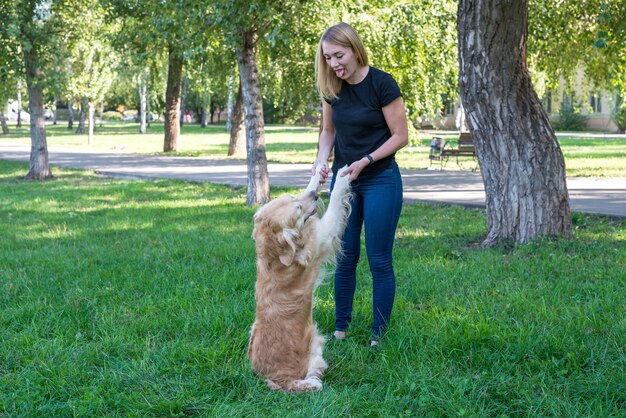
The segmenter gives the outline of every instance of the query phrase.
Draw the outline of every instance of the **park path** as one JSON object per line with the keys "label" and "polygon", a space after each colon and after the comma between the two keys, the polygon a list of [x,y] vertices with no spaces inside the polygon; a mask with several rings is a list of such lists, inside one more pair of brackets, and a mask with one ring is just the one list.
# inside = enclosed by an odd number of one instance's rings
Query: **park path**
{"label": "park path", "polygon": [[[247,182],[247,167],[245,161],[204,157],[181,157],[113,152],[94,151],[69,147],[49,147],[49,158],[50,164],[63,167],[89,169],[104,175],[131,178],[167,178],[194,181],[203,181],[234,186],[245,186]],[[484,207],[485,203],[484,186],[480,174],[475,172],[442,170],[402,170],[405,201],[411,203],[421,201]],[[567,179],[572,210],[577,212],[626,217],[626,178],[589,178],[573,177]],[[290,164],[268,163],[271,186],[306,187],[310,174],[310,164]],[[0,145],[0,159],[24,161],[29,161],[30,147],[19,145]]]}

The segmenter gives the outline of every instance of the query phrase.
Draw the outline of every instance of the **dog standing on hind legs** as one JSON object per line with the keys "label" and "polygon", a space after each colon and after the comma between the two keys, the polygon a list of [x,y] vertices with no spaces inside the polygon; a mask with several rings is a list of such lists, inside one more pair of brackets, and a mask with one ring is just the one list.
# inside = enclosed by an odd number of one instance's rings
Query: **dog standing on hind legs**
{"label": "dog standing on hind legs", "polygon": [[327,365],[322,355],[325,340],[319,333],[312,318],[313,294],[324,263],[334,262],[337,254],[341,249],[341,237],[345,228],[350,209],[350,192],[349,175],[340,176],[344,169],[339,170],[326,212],[321,218],[317,215],[318,193],[321,187],[320,167],[312,178],[304,193],[298,196],[283,196],[273,200],[258,209],[254,216],[253,236],[256,247],[257,278],[255,288],[256,311],[249,344],[248,355],[255,373],[267,379],[269,388],[290,391],[320,390],[322,386],[321,378]]}

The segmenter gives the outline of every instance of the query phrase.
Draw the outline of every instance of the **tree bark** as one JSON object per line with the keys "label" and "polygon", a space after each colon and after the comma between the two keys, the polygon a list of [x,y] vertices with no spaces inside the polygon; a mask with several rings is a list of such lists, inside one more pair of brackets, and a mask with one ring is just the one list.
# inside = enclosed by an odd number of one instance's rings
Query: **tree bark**
{"label": "tree bark", "polygon": [[251,30],[244,32],[241,47],[237,52],[238,66],[241,80],[246,132],[247,162],[247,197],[246,204],[250,206],[256,204],[264,204],[270,200],[269,176],[267,167],[262,100],[258,75],[255,46],[258,34]]}
{"label": "tree bark", "polygon": [[240,82],[235,103],[232,110],[231,119],[230,139],[228,151],[228,156],[232,156],[243,157],[245,154],[246,134],[244,117],[242,87]]}
{"label": "tree bark", "polygon": [[49,159],[47,147],[45,123],[44,115],[42,83],[42,74],[37,62],[37,52],[35,48],[31,48],[29,51],[24,53],[24,62],[26,70],[26,79],[29,98],[30,124],[31,148],[29,170],[25,178],[29,180],[43,180],[53,177],[49,165]]}
{"label": "tree bark", "polygon": [[230,133],[232,128],[233,109],[234,105],[234,78],[231,74],[228,79],[228,93],[227,110],[226,127],[226,131]]}
{"label": "tree bark", "polygon": [[9,134],[10,132],[5,115],[4,114],[0,108],[0,123],[2,130],[2,134],[5,135]]}
{"label": "tree bark", "polygon": [[524,243],[541,236],[556,236],[571,237],[572,227],[569,199],[566,183],[564,159],[555,135],[539,99],[533,88],[527,66],[526,57],[528,14],[528,0],[503,2],[499,0],[461,0],[458,7],[459,79],[462,101],[470,131],[474,140],[486,194],[486,208],[489,232],[482,245],[491,246],[504,241]]}
{"label": "tree bark", "polygon": [[181,96],[181,88],[183,61],[173,47],[170,47],[169,55],[168,76],[166,92],[165,133],[164,148],[164,152],[173,152],[177,151],[178,145],[178,141],[180,134],[180,118]]}

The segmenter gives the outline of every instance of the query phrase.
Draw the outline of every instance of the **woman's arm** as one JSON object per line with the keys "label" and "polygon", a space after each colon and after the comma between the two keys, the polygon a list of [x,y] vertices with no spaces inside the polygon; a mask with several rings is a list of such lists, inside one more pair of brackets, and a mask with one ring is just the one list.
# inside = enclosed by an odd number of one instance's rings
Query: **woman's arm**
{"label": "woman's arm", "polygon": [[[408,129],[405,109],[402,97],[399,97],[381,109],[392,136],[377,149],[369,155],[372,157],[372,162],[382,159],[394,153],[408,144]],[[354,162],[344,173],[350,173],[350,181],[354,181],[365,167],[370,164],[370,160],[365,155],[363,158]]]}
{"label": "woman's arm", "polygon": [[[335,140],[335,128],[332,119],[332,106],[325,101],[322,101],[322,127],[319,138],[317,157],[312,168],[312,174],[313,176],[319,163],[327,163],[333,149]],[[327,168],[322,171],[322,183],[324,182],[330,170]]]}

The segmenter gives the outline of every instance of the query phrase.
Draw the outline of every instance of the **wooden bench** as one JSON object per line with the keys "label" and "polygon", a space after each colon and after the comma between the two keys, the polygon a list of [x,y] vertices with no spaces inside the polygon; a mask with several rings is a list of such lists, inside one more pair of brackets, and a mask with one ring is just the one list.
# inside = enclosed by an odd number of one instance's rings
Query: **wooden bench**
{"label": "wooden bench", "polygon": [[459,165],[459,157],[471,157],[476,161],[476,153],[474,145],[472,135],[468,132],[462,132],[460,135],[459,142],[457,148],[452,148],[446,145],[450,144],[445,143],[441,150],[440,154],[440,158],[442,170],[445,165],[450,157],[456,157],[457,161],[457,165]]}

